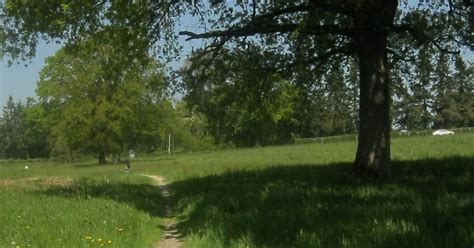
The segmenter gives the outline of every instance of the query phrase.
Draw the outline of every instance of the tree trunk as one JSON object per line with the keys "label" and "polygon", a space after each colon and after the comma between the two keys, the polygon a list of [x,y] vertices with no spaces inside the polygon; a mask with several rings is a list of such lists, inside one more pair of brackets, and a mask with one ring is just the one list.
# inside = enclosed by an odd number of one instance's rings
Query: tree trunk
{"label": "tree trunk", "polygon": [[359,59],[360,86],[359,127],[358,147],[353,167],[353,171],[359,174],[363,174],[374,175],[383,178],[390,178],[391,173],[390,142],[390,135],[391,125],[389,113],[391,99],[389,89],[389,69],[387,59],[387,41],[388,33],[387,29],[392,24],[397,6],[396,1],[375,1],[372,5],[371,11],[361,15],[355,21],[358,28],[357,51]]}
{"label": "tree trunk", "polygon": [[98,163],[101,164],[107,164],[107,162],[105,156],[105,152],[103,151],[99,151],[98,158]]}

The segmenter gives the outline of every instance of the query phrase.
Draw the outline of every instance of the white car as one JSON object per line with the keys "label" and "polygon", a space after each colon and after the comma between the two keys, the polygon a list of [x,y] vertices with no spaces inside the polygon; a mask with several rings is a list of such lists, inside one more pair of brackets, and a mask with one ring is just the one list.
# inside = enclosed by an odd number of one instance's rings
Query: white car
{"label": "white car", "polygon": [[454,133],[453,131],[442,129],[438,130],[437,130],[433,132],[433,135],[436,136],[449,135],[453,135]]}

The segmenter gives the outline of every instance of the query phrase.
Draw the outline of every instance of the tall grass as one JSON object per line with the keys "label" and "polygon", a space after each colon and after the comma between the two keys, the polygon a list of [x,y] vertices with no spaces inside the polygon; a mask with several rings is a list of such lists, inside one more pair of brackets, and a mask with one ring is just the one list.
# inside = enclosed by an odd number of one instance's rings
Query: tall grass
{"label": "tall grass", "polygon": [[[139,183],[143,178],[135,177],[130,178],[110,177],[101,178],[95,177],[88,179],[84,177],[82,179],[70,180],[49,180],[41,179],[13,181],[14,185],[0,186],[0,222],[3,227],[0,231],[0,247],[146,247],[160,237],[160,228],[161,221],[160,206],[161,200],[158,190],[149,184]],[[60,185],[48,185],[59,181]]]}

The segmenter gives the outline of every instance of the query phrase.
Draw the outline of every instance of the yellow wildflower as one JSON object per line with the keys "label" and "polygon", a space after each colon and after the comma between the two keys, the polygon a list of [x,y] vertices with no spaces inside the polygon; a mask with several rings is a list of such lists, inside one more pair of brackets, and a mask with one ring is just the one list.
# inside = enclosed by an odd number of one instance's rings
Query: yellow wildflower
{"label": "yellow wildflower", "polygon": [[91,236],[87,236],[84,238],[88,239],[92,239],[92,237]]}
{"label": "yellow wildflower", "polygon": [[110,240],[108,240],[108,244],[111,244],[113,242]]}
{"label": "yellow wildflower", "polygon": [[103,240],[100,238],[96,241],[101,242]]}

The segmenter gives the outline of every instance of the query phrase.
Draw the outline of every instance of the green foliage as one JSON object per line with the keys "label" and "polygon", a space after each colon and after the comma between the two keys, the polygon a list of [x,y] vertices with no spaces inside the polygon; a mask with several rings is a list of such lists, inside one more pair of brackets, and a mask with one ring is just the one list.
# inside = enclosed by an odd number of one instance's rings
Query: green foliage
{"label": "green foliage", "polygon": [[454,98],[456,102],[459,115],[460,115],[459,123],[455,123],[458,125],[465,126],[469,126],[474,124],[474,65],[471,61],[471,63],[467,65],[460,55],[456,55],[454,59],[455,60],[454,65],[455,71],[453,77],[454,85],[456,94],[455,94]]}
{"label": "green foliage", "polygon": [[[346,83],[344,76],[346,75],[339,60],[335,62],[331,65],[329,73],[326,76],[326,89],[323,89],[326,93],[322,99],[315,100],[316,104],[319,104],[325,106],[323,111],[317,115],[321,116],[318,120],[322,126],[320,135],[326,136],[340,134],[353,133],[357,131],[356,127],[354,124],[357,119],[356,114],[356,109],[352,109],[354,105],[353,101],[357,99],[353,94],[357,95],[357,91],[354,91],[354,88],[350,88],[351,84],[357,83],[357,80]],[[355,78],[351,78],[353,81]]]}
{"label": "green foliage", "polygon": [[26,127],[25,134],[27,146],[28,153],[28,157],[33,158],[47,158],[50,156],[51,148],[50,132],[51,132],[50,126],[48,125],[45,107],[38,103],[33,99],[28,97],[25,107],[24,111]]}
{"label": "green foliage", "polygon": [[392,112],[392,116],[395,125],[401,128],[411,130],[418,130],[430,128],[453,128],[469,126],[472,118],[471,108],[472,102],[471,98],[472,92],[468,90],[472,88],[472,65],[469,67],[459,54],[453,55],[442,53],[436,53],[431,49],[424,47],[418,51],[418,63],[416,67],[411,69],[397,68],[391,79],[400,83],[394,84],[394,102]]}
{"label": "green foliage", "polygon": [[[216,58],[212,58],[204,56],[198,52],[188,61],[187,67],[183,68],[183,86],[187,93],[184,99],[190,105],[196,106],[196,110],[203,114],[206,118],[211,132],[217,142],[229,142],[239,146],[246,146],[265,145],[285,141],[291,138],[292,127],[295,122],[294,117],[295,105],[298,100],[298,89],[291,83],[282,78],[280,73],[274,69],[279,58],[273,54],[267,53],[259,47],[249,45],[248,50],[241,50],[229,51]],[[210,62],[214,62],[212,66],[207,66]]]}
{"label": "green foliage", "polygon": [[0,126],[0,135],[2,138],[0,142],[0,156],[7,158],[28,158],[27,144],[26,125],[24,115],[24,105],[20,102],[15,103],[12,96],[9,96],[8,100],[5,107],[3,109],[3,117],[2,122]]}
{"label": "green foliage", "polygon": [[403,103],[404,107],[399,113],[403,117],[398,117],[400,125],[406,129],[412,130],[425,129],[431,127],[433,120],[431,111],[432,103],[431,103],[433,95],[431,90],[433,81],[431,80],[433,72],[432,55],[426,48],[419,51],[416,69],[414,78],[411,79],[414,81],[409,84],[409,88],[412,93],[410,95],[407,91],[404,95]]}
{"label": "green foliage", "polygon": [[350,133],[354,133],[357,127],[358,82],[355,61],[351,60],[351,69],[343,68],[342,61],[334,61],[320,79],[316,79],[309,75],[312,71],[306,68],[301,68],[295,76],[277,68],[285,60],[285,56],[271,52],[253,43],[249,43],[246,50],[237,49],[224,51],[218,57],[209,57],[201,51],[194,53],[182,70],[183,78],[183,87],[186,93],[185,100],[207,118],[210,132],[219,143],[226,142],[239,146],[245,146],[266,145],[280,143],[287,143],[295,137],[319,136]]}
{"label": "green foliage", "polygon": [[139,26],[152,18],[151,12],[162,6],[162,4],[155,4],[151,6],[143,2],[136,2],[128,4],[121,2],[84,2],[56,1],[47,3],[24,1],[5,1],[4,5],[0,7],[0,16],[2,20],[0,32],[2,36],[2,42],[1,51],[7,53],[13,58],[29,59],[35,55],[37,42],[41,39],[46,39],[48,35],[54,41],[58,42],[68,41],[68,44],[73,46],[80,44],[82,40],[94,39],[103,43],[115,43],[115,48],[124,56],[139,59],[144,57],[148,52],[152,38],[147,35],[147,31]]}
{"label": "green foliage", "polygon": [[456,92],[454,83],[452,77],[450,77],[450,71],[449,66],[446,55],[441,54],[437,62],[436,79],[437,80],[435,96],[436,101],[434,105],[436,109],[435,108],[436,115],[433,126],[436,128],[450,128],[461,125],[461,119],[463,118],[458,111],[458,106],[463,103],[457,103],[455,98]]}
{"label": "green foliage", "polygon": [[0,157],[5,158],[25,159],[26,158],[45,158],[49,157],[51,146],[49,142],[49,136],[50,130],[48,124],[46,121],[44,108],[37,103],[32,98],[28,98],[26,104],[22,104],[19,100],[16,104],[11,96],[3,110],[3,118],[1,123],[0,121],[0,135],[2,139],[0,143]]}
{"label": "green foliage", "polygon": [[120,154],[124,149],[137,147],[141,145],[148,147],[156,146],[157,128],[162,123],[159,115],[161,106],[164,102],[166,89],[165,80],[161,67],[157,62],[150,60],[144,65],[142,61],[130,61],[124,58],[110,45],[105,45],[92,42],[85,42],[71,54],[65,49],[58,51],[56,55],[47,59],[47,63],[41,72],[37,93],[40,98],[40,103],[47,107],[47,113],[54,138],[59,144],[64,143],[69,151],[75,151],[99,154],[99,159],[109,153]]}
{"label": "green foliage", "polygon": [[174,144],[176,148],[180,148],[186,151],[190,151],[209,150],[214,148],[215,144],[214,140],[208,133],[207,125],[204,116],[188,106],[185,101],[178,101],[175,106],[174,111],[177,115],[173,124],[172,131],[174,135]]}

